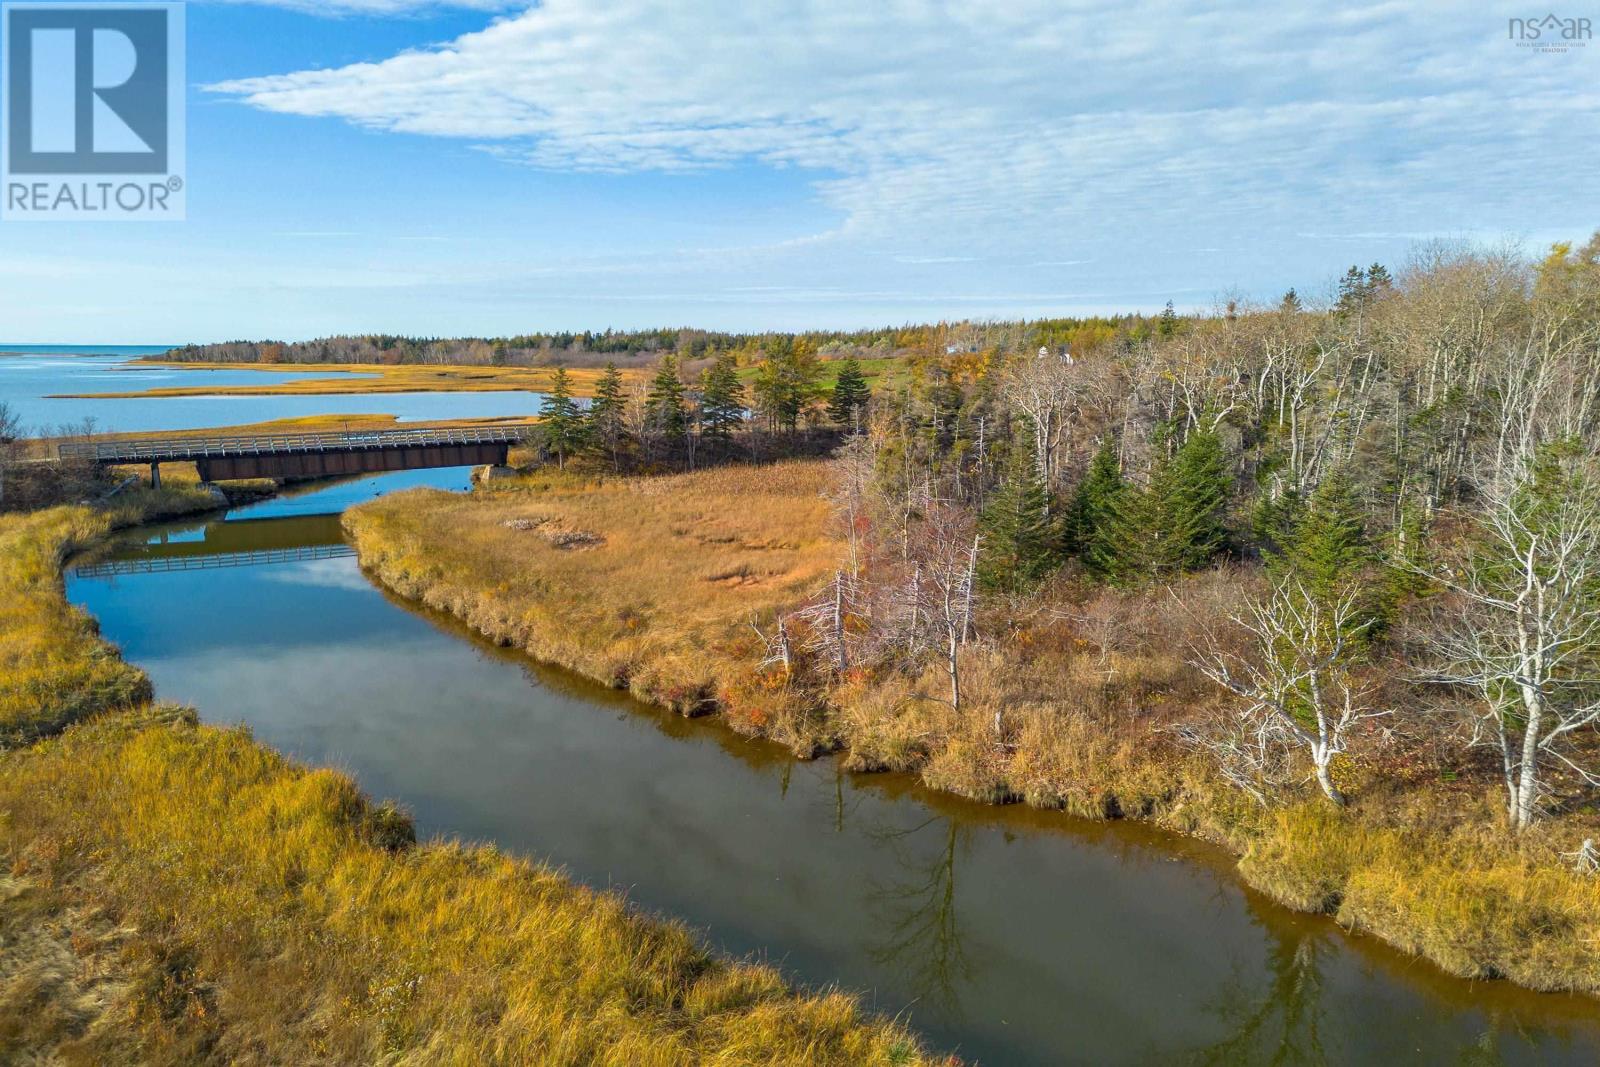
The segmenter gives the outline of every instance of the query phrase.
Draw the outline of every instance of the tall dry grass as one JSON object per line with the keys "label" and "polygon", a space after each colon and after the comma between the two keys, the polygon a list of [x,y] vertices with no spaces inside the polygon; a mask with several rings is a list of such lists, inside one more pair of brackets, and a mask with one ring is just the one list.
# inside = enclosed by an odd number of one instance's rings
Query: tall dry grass
{"label": "tall dry grass", "polygon": [[[863,1016],[853,998],[838,992],[798,996],[768,967],[719,960],[679,925],[634,913],[620,897],[577,887],[556,872],[485,848],[438,843],[412,847],[404,818],[369,804],[347,777],[332,771],[303,769],[253,741],[245,730],[199,727],[191,714],[158,712],[102,718],[0,762],[0,808],[10,869],[31,887],[0,909],[7,920],[22,906],[51,918],[87,901],[114,918],[116,931],[82,947],[85,957],[114,952],[123,970],[110,992],[118,1010],[57,1035],[60,1050],[81,1062],[646,1064],[763,1063],[907,1064],[928,1062],[912,1038],[893,1024]],[[24,1050],[0,1047],[0,1060]]]}
{"label": "tall dry grass", "polygon": [[542,474],[467,497],[421,491],[366,504],[346,518],[364,563],[387,585],[458,616],[498,640],[683,711],[718,707],[737,730],[774,737],[805,755],[838,744],[851,769],[916,772],[928,786],[988,802],[1020,801],[1092,818],[1132,816],[1223,842],[1240,855],[1243,878],[1291,908],[1326,913],[1467,977],[1504,976],[1534,988],[1600,991],[1600,881],[1563,868],[1559,853],[1600,830],[1595,811],[1571,810],[1516,840],[1496,821],[1492,782],[1449,766],[1408,755],[1403,768],[1373,745],[1358,746],[1341,765],[1355,801],[1344,813],[1295,795],[1268,811],[1223,781],[1205,755],[1182,743],[1174,726],[1216,713],[1220,694],[1187,661],[1209,623],[1234,611],[1260,577],[1238,572],[1202,573],[1169,590],[1097,591],[1062,580],[1033,599],[992,605],[981,624],[987,640],[962,655],[964,707],[951,709],[942,664],[930,663],[922,675],[862,670],[824,687],[787,685],[776,671],[758,669],[763,648],[750,629],[816,592],[840,562],[844,548],[828,537],[825,463],[793,462],[770,468],[731,468],[655,479],[601,480]]}
{"label": "tall dry grass", "polygon": [[439,842],[416,847],[409,819],[389,807],[372,805],[342,773],[303,768],[253,741],[246,730],[201,727],[191,711],[147,708],[148,682],[98,638],[91,620],[64,602],[59,569],[63,556],[125,522],[200,506],[209,496],[172,489],[130,496],[114,515],[70,507],[0,519],[0,709],[10,741],[33,741],[0,754],[0,1062],[122,1063],[913,1064],[930,1060],[904,1029],[864,1014],[848,994],[796,994],[772,968],[718,959],[682,926],[633,912],[620,897],[576,887],[557,872],[488,849]]}
{"label": "tall dry grass", "polygon": [[60,567],[66,556],[98,539],[116,527],[215,508],[213,498],[191,487],[170,487],[164,490],[130,492],[108,511],[68,505],[39,512],[0,516],[0,748],[23,744],[105,708],[132,706],[149,698],[149,685],[141,672],[126,664],[99,637],[95,621],[66,602],[62,594]]}
{"label": "tall dry grass", "polygon": [[348,512],[344,522],[364,564],[391,589],[457,616],[491,638],[684,713],[708,710],[736,686],[748,692],[738,724],[811,752],[827,743],[821,721],[782,691],[753,676],[763,653],[754,626],[769,626],[774,612],[809,594],[836,566],[836,547],[827,535],[826,466],[812,461],[758,467],[728,466],[677,476],[620,478],[551,473],[481,489],[468,498],[427,489],[395,494]]}

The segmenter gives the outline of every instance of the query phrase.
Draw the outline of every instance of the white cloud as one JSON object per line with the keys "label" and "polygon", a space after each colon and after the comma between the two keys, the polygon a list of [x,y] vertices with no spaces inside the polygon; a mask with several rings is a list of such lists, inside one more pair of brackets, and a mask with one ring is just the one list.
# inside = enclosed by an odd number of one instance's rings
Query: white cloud
{"label": "white cloud", "polygon": [[841,238],[923,243],[904,263],[951,261],[984,246],[1096,244],[1182,231],[1208,247],[1242,231],[1438,231],[1487,222],[1500,229],[1528,228],[1586,213],[1585,175],[1600,162],[1600,54],[1538,55],[1506,41],[1504,18],[1465,5],[1368,3],[1333,12],[1236,2],[1198,13],[1175,0],[1139,4],[1017,1],[1004,6],[843,2],[796,5],[550,0],[442,46],[364,64],[229,81],[209,87],[269,111],[338,118],[379,130],[462,139],[508,159],[558,171],[693,171],[751,161],[814,171],[819,199],[842,218]]}

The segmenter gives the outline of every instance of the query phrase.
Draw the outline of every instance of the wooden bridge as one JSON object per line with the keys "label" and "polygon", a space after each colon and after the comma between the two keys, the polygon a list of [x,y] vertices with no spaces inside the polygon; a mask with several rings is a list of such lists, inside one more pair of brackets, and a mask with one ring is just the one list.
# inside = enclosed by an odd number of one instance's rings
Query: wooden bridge
{"label": "wooden bridge", "polygon": [[59,459],[109,465],[150,465],[153,486],[160,484],[160,464],[168,462],[195,462],[201,482],[262,478],[282,480],[427,468],[506,463],[510,446],[525,439],[529,426],[463,426],[434,429],[129,439],[60,444]]}

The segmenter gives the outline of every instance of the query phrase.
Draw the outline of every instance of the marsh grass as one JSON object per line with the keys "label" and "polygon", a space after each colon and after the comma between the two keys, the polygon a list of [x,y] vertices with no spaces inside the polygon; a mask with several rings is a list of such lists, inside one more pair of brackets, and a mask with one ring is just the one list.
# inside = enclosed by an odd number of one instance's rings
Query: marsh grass
{"label": "marsh grass", "polygon": [[825,465],[791,461],[762,467],[726,466],[688,475],[624,478],[548,473],[478,489],[470,498],[426,489],[396,494],[348,512],[344,523],[366,566],[394,591],[455,615],[492,639],[689,715],[722,705],[734,725],[809,752],[828,745],[827,731],[780,685],[758,672],[762,646],[753,627],[770,625],[774,612],[807,595],[834,567],[836,548],[826,533]]}
{"label": "marsh grass", "polygon": [[70,900],[90,899],[139,935],[115,949],[123,971],[119,1016],[67,1035],[74,1055],[100,1062],[132,1047],[144,1062],[673,1064],[749,1062],[875,1064],[927,1062],[912,1038],[891,1023],[863,1016],[853,998],[838,992],[796,995],[771,968],[716,959],[684,927],[633,912],[619,896],[578,888],[555,871],[484,848],[438,842],[409,848],[394,832],[393,816],[375,808],[338,772],[301,768],[253,741],[245,730],[199,727],[191,714],[159,710],[98,719],[0,763],[0,802],[11,867],[50,912]]}
{"label": "marsh grass", "polygon": [[143,673],[125,663],[100,637],[94,620],[66,602],[62,592],[60,567],[67,556],[102,537],[113,528],[212,509],[216,502],[192,487],[173,486],[159,491],[131,491],[110,510],[99,511],[71,505],[40,512],[0,516],[0,748],[24,744],[106,708],[127,708],[149,699],[150,687]]}
{"label": "marsh grass", "polygon": [[[203,385],[162,387],[142,390],[71,394],[67,398],[142,398],[207,396],[352,395],[376,395],[400,392],[423,392],[548,391],[553,380],[554,368],[405,364],[295,364],[180,361],[166,365],[190,368],[290,372],[324,376],[302,378],[295,381],[221,387]],[[596,369],[572,368],[568,374],[575,395],[591,396],[602,372]],[[642,378],[642,371],[623,371],[626,379]]]}
{"label": "marsh grass", "polygon": [[0,519],[0,718],[12,746],[0,756],[0,1062],[104,1063],[679,1064],[917,1064],[931,1061],[904,1028],[863,1014],[854,998],[839,992],[797,993],[770,967],[716,958],[683,926],[635,912],[620,896],[577,887],[556,871],[482,847],[443,842],[415,845],[410,820],[390,806],[373,804],[340,772],[304,768],[255,742],[246,730],[202,727],[192,711],[148,706],[148,680],[99,639],[92,620],[65,603],[60,574],[61,560],[118,524],[177,513],[210,501],[189,489],[130,494],[112,515],[75,506]]}
{"label": "marsh grass", "polygon": [[[760,665],[764,649],[752,630],[816,592],[842,560],[843,548],[828,536],[825,463],[793,462],[762,468],[726,468],[669,477],[607,480],[540,473],[465,497],[424,491],[385,498],[351,511],[346,520],[365,566],[395,590],[452,613],[493,638],[683,712],[717,710],[740,732],[769,736],[805,756],[838,746],[849,769],[913,772],[928,786],[989,803],[1022,802],[1090,818],[1137,817],[1223,843],[1239,855],[1243,879],[1289,907],[1328,915],[1467,977],[1506,977],[1536,989],[1600,990],[1600,881],[1564,868],[1559,853],[1600,829],[1596,811],[1575,806],[1517,839],[1507,833],[1495,807],[1492,775],[1404,745],[1399,757],[1359,744],[1341,769],[1355,798],[1344,813],[1295,793],[1269,811],[1225,783],[1204,756],[1179,741],[1175,724],[1217,713],[1218,692],[1187,661],[1206,621],[1228,615],[1260,578],[1231,570],[1196,575],[1170,590],[1098,591],[1063,577],[1027,604],[995,604],[981,623],[988,640],[962,657],[964,706],[956,713],[943,698],[948,685],[937,663],[921,674],[860,670],[830,685],[807,684]],[[581,551],[561,551],[531,531],[549,526],[591,531],[601,542]]]}

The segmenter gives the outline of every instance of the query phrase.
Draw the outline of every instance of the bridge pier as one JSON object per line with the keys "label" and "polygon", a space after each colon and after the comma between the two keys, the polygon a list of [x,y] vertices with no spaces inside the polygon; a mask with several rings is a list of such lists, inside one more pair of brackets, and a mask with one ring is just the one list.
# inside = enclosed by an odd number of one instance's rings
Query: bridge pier
{"label": "bridge pier", "polygon": [[150,465],[150,476],[151,488],[157,490],[161,489],[160,463],[153,461]]}

